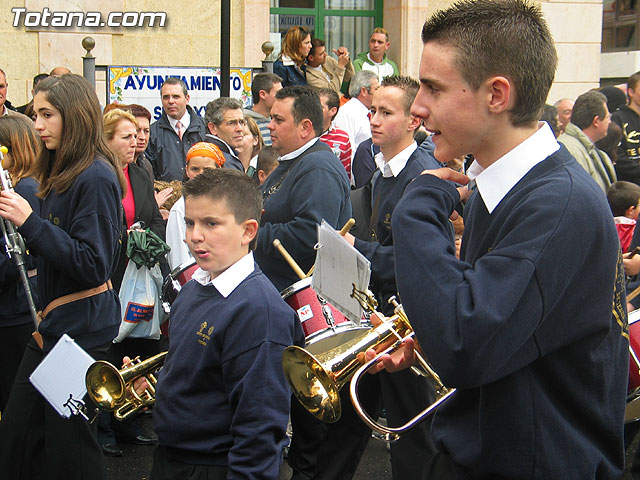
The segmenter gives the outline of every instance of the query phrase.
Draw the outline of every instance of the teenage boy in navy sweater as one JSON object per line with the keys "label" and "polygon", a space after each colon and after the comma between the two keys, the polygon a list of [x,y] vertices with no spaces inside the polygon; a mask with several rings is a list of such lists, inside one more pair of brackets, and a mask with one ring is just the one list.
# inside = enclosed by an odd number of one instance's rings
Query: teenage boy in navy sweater
{"label": "teenage boy in navy sweater", "polygon": [[[408,186],[392,217],[397,283],[401,298],[420,345],[445,384],[458,390],[436,413],[431,429],[439,452],[426,466],[423,479],[499,478],[504,479],[612,479],[620,477],[624,465],[623,422],[628,376],[628,331],[619,243],[603,192],[554,137],[547,125],[538,123],[558,63],[552,39],[539,8],[521,0],[462,1],[428,19],[422,31],[424,46],[420,68],[421,87],[411,110],[434,135],[435,155],[440,161],[472,153],[476,160],[468,172],[478,188],[456,187],[450,181],[466,184],[470,178],[447,169],[426,172]],[[471,190],[465,210],[465,227],[460,260],[456,258],[448,221],[457,203]],[[382,359],[387,371],[407,366],[413,359],[414,342],[409,340],[397,354]]]}
{"label": "teenage boy in navy sweater", "polygon": [[158,382],[153,426],[159,438],[151,478],[155,480],[195,478],[224,479],[277,479],[285,437],[290,403],[290,391],[282,371],[281,356],[284,348],[293,344],[303,345],[304,337],[296,314],[283,300],[255,263],[250,248],[255,242],[262,206],[261,196],[252,179],[240,172],[229,169],[207,170],[183,186],[185,202],[186,241],[199,267],[172,306],[169,352]]}
{"label": "teenage boy in navy sweater", "polygon": [[[375,234],[375,239],[358,239],[347,233],[344,238],[371,261],[371,289],[377,296],[381,311],[388,315],[393,315],[393,306],[387,302],[397,291],[394,267],[394,237],[391,225],[394,209],[406,188],[423,170],[438,168],[442,166],[426,151],[418,146],[413,136],[420,125],[420,119],[410,113],[411,106],[419,89],[419,84],[415,79],[404,76],[384,77],[381,85],[374,93],[370,110],[370,121],[373,144],[381,148],[375,158],[377,168],[372,178],[372,209],[371,228]],[[422,377],[415,376],[410,370],[392,374],[383,374],[380,379],[381,394],[389,425],[399,427],[435,400],[432,382]],[[425,422],[391,445],[393,479],[419,478],[423,465],[436,451],[429,433],[429,425]]]}

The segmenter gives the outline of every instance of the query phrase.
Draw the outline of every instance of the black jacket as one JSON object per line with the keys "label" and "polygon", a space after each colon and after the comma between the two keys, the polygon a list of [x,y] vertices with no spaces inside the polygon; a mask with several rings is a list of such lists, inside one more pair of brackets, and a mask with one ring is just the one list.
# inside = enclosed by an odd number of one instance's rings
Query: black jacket
{"label": "black jacket", "polygon": [[[142,168],[130,163],[129,168],[129,176],[135,204],[135,214],[134,223],[142,220],[147,228],[149,228],[161,238],[165,240],[166,224],[161,215],[155,200],[154,194],[153,185],[147,173]],[[126,248],[128,239],[126,219],[123,211],[122,236],[122,244],[117,266],[112,276],[112,283],[115,290],[119,291],[127,264]]]}
{"label": "black jacket", "polygon": [[203,140],[207,130],[204,120],[198,115],[193,108],[187,105],[187,111],[189,112],[191,121],[181,141],[169,121],[166,112],[155,122],[150,125],[150,140],[144,156],[152,163],[155,179],[164,181],[183,180],[184,176],[186,154],[192,145]]}

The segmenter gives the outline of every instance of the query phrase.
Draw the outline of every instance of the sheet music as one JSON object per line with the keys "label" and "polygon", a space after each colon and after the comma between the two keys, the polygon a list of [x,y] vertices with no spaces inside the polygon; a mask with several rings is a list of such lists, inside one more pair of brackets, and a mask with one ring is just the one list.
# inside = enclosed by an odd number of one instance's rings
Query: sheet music
{"label": "sheet music", "polygon": [[79,346],[75,342],[72,338],[64,334],[30,376],[30,381],[34,386],[61,416],[70,417],[73,413],[71,409],[65,405],[71,396],[76,400],[82,400],[86,393],[85,376],[87,369],[95,360]]}
{"label": "sheet music", "polygon": [[353,283],[360,290],[364,291],[368,288],[371,272],[370,261],[343,239],[324,219],[318,229],[318,250],[314,272],[312,279],[312,288],[333,305],[351,321],[359,325],[363,313],[361,305],[351,296]]}

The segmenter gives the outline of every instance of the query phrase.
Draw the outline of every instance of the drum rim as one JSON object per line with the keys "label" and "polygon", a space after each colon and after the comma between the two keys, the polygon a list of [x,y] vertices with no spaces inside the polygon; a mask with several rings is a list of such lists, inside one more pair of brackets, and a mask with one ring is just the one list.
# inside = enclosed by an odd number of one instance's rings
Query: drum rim
{"label": "drum rim", "polygon": [[173,269],[169,274],[170,277],[175,278],[174,275],[176,276],[196,264],[196,260],[192,259],[184,262],[178,266]]}
{"label": "drum rim", "polygon": [[311,286],[312,277],[308,277],[300,280],[282,290],[280,294],[283,300],[300,291]]}

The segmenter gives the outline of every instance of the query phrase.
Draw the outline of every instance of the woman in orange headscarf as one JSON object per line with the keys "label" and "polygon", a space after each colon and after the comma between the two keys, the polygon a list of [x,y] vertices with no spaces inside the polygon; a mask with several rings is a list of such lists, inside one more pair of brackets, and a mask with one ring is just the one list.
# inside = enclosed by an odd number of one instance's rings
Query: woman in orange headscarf
{"label": "woman in orange headscarf", "polygon": [[[184,220],[185,206],[184,199],[182,196],[173,206],[170,212],[166,230],[166,242],[172,248],[167,257],[170,269],[172,270],[188,261],[193,259],[185,243],[185,234],[186,228]],[[186,173],[186,180],[190,180],[200,174],[206,168],[220,168],[224,165],[225,159],[221,150],[216,145],[206,142],[200,142],[193,145],[187,153],[185,175]]]}

